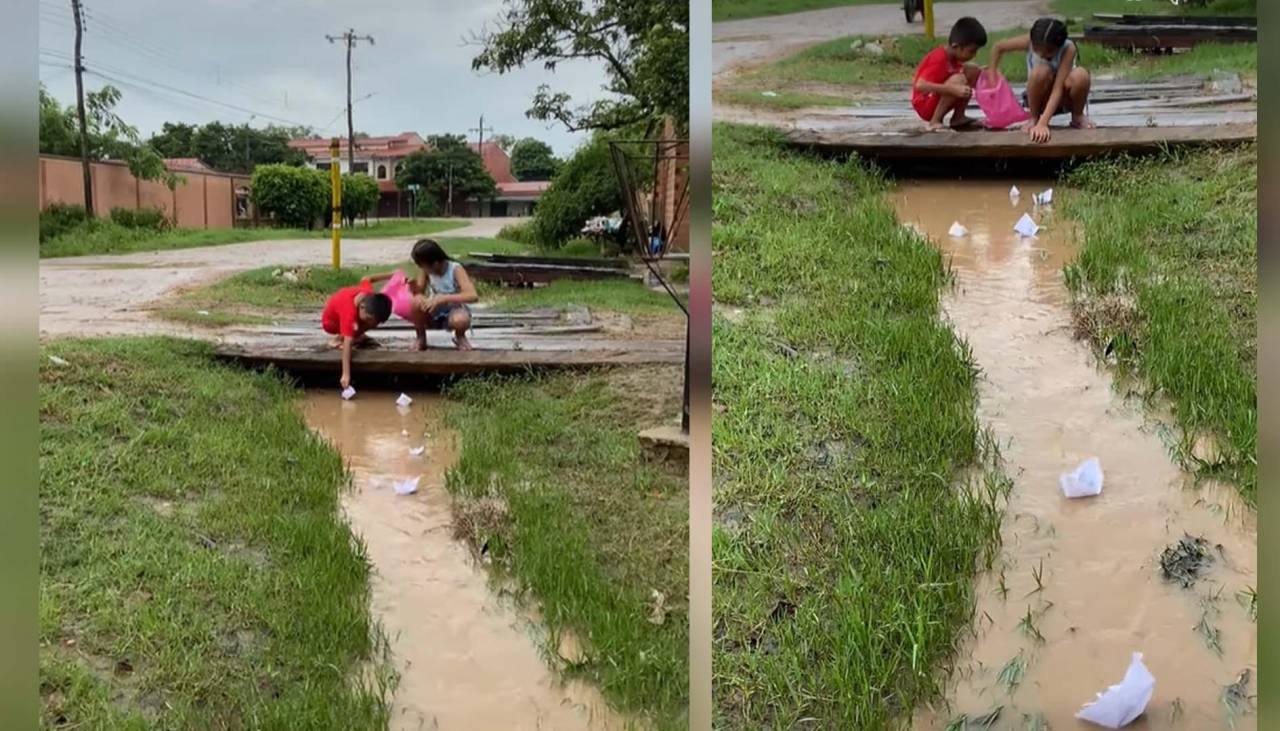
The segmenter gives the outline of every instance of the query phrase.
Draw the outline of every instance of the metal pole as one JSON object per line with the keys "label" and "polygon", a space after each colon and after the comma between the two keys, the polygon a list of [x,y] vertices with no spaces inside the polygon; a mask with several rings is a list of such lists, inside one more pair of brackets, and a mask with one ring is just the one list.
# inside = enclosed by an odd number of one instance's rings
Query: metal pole
{"label": "metal pole", "polygon": [[336,137],[331,139],[330,150],[331,157],[330,168],[332,209],[331,216],[332,242],[332,265],[335,271],[341,268],[341,184],[340,161],[340,141]]}
{"label": "metal pole", "polygon": [[928,40],[932,41],[935,37],[934,21],[933,4],[933,0],[923,0],[924,8],[923,14],[924,14],[925,35]]}
{"label": "metal pole", "polygon": [[686,435],[689,433],[690,423],[690,400],[689,379],[690,367],[689,362],[690,340],[690,319],[686,316],[686,346],[684,364],[684,374],[683,397],[681,424],[682,433]]}
{"label": "metal pole", "polygon": [[354,174],[354,141],[352,99],[351,59],[354,42],[354,29],[350,29],[347,35],[346,69],[347,81],[347,110],[348,132],[348,172]]}

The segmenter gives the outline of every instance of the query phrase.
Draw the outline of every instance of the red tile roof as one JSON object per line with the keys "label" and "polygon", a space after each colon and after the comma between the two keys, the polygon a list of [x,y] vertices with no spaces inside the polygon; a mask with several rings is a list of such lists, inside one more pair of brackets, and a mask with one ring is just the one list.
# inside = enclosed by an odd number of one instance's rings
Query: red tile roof
{"label": "red tile roof", "polygon": [[[375,158],[400,158],[427,148],[426,142],[416,132],[404,132],[398,135],[362,138],[355,139],[355,148],[358,154],[363,154]],[[330,140],[325,138],[293,139],[288,143],[290,147],[302,150],[315,159],[328,159]],[[347,145],[345,138],[340,140],[340,149],[345,156]]]}
{"label": "red tile roof", "polygon": [[501,182],[497,184],[499,196],[509,198],[527,198],[536,199],[550,187],[550,181],[531,181],[521,182],[513,181],[511,182]]}
{"label": "red tile roof", "polygon": [[208,172],[212,170],[197,158],[168,158],[164,160],[166,168],[172,171],[201,172]]}

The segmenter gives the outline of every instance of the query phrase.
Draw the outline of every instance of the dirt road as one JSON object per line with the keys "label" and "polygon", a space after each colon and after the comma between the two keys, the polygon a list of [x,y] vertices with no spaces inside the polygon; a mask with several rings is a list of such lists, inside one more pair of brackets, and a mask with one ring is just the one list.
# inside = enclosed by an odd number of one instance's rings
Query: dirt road
{"label": "dirt road", "polygon": [[[902,35],[923,33],[923,25],[920,21],[907,25],[900,4],[848,6],[784,15],[713,23],[713,74],[718,79],[729,75],[742,68],[776,59],[815,44],[845,36],[887,34]],[[944,38],[951,24],[964,14],[978,17],[989,31],[1004,29],[1031,22],[1048,13],[1047,0],[984,1],[958,3],[940,3],[935,6],[935,32]]]}
{"label": "dirt road", "polygon": [[[213,331],[190,327],[153,318],[149,312],[151,304],[173,292],[223,278],[246,270],[269,265],[297,266],[327,264],[330,260],[330,242],[323,239],[261,241],[219,246],[117,255],[43,259],[40,263],[40,335],[44,337],[87,335],[168,334],[211,338]],[[351,239],[343,242],[343,264],[359,265],[401,262],[407,257],[413,237],[380,239]],[[510,218],[473,219],[464,227],[432,235],[437,238],[493,238],[502,227],[522,220]]]}

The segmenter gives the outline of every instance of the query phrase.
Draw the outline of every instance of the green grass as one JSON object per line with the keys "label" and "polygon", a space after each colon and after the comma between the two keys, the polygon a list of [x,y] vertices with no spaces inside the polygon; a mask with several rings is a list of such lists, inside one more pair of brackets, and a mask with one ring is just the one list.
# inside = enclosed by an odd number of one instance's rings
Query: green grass
{"label": "green grass", "polygon": [[1111,13],[1155,15],[1256,15],[1256,0],[1214,0],[1202,8],[1192,7],[1185,2],[1176,5],[1170,0],[1050,0],[1050,9],[1054,14],[1071,19],[1083,19],[1091,22],[1093,13]]}
{"label": "green grass", "polygon": [[[1067,268],[1067,282],[1076,299],[1077,332],[1136,374],[1152,393],[1167,398],[1183,434],[1178,450],[1192,468],[1235,481],[1246,500],[1256,504],[1257,464],[1257,237],[1257,148],[1249,146],[1229,151],[1184,152],[1153,159],[1091,162],[1078,168],[1067,181],[1080,192],[1067,198],[1065,212],[1083,225],[1084,245],[1078,260]],[[1197,460],[1193,446],[1197,435],[1213,435],[1222,459]]]}
{"label": "green grass", "polygon": [[[833,103],[839,96],[787,89],[796,86],[816,83],[849,90],[880,84],[909,84],[921,58],[939,44],[918,36],[879,37],[869,36],[851,36],[816,45],[733,79],[731,88],[717,92],[724,103],[791,108]],[[1216,70],[1234,71],[1250,76],[1257,74],[1257,44],[1203,44],[1185,53],[1165,56],[1138,54],[1081,43],[1080,64],[1095,74],[1114,74],[1125,78],[1140,79],[1183,74],[1209,74]],[[1001,58],[1000,70],[1012,83],[1026,82],[1025,54],[1014,52]],[[987,64],[991,47],[998,40],[1025,33],[1025,28],[990,33],[988,47],[980,52],[974,63]],[[854,40],[877,41],[886,50],[882,56],[872,56],[850,49]],[[780,95],[771,99],[759,95],[767,89]]]}
{"label": "green grass", "polygon": [[716,522],[713,531],[714,617],[713,663],[718,726],[727,729],[796,728],[804,718],[816,728],[897,729],[916,704],[940,694],[943,668],[973,615],[972,576],[998,548],[1000,509],[1008,480],[979,466],[994,456],[976,422],[975,370],[967,348],[940,319],[939,290],[950,281],[938,251],[899,223],[884,196],[888,184],[858,162],[837,163],[786,152],[773,132],[721,125],[714,129],[713,214],[714,382],[713,458]]}
{"label": "green grass", "polygon": [[761,91],[771,91],[749,88],[730,88],[716,91],[713,100],[718,104],[779,109],[795,109],[820,106],[846,106],[854,104],[855,100],[852,96],[846,97],[824,94],[790,91],[773,92],[774,96],[765,95]]}
{"label": "green grass", "polygon": [[[331,728],[382,729],[387,723],[385,644],[367,609],[369,569],[362,548],[338,513],[338,497],[347,480],[341,456],[307,429],[295,404],[296,392],[277,377],[214,364],[208,345],[169,339],[60,340],[44,350],[67,361],[63,366],[44,358],[40,370],[40,524],[41,533],[40,672],[44,727],[108,729],[250,728],[259,729]],[[356,682],[363,668],[378,668],[383,684]]]}
{"label": "green grass", "polygon": [[[268,266],[244,272],[211,284],[185,291],[157,311],[160,317],[189,324],[214,327],[236,324],[265,324],[283,315],[295,314],[300,311],[320,310],[329,296],[339,288],[356,284],[362,277],[399,268],[407,272],[417,271],[410,260],[375,266],[347,267],[336,270],[326,266],[292,268],[275,266]],[[441,239],[441,246],[452,256],[462,258],[472,251],[511,254],[527,252],[527,247],[498,239]],[[296,277],[290,280],[282,275],[288,270]]]}
{"label": "green grass", "polygon": [[[40,257],[65,257],[179,249],[268,240],[326,238],[330,236],[328,229],[318,230],[254,228],[218,229],[179,229],[167,232],[158,232],[122,227],[110,221],[99,220],[40,243]],[[345,239],[424,236],[460,227],[466,224],[455,220],[424,220],[417,221],[393,221],[346,229],[342,232]]]}
{"label": "green grass", "polygon": [[[552,635],[569,630],[587,645],[585,656],[564,671],[594,680],[614,706],[652,722],[659,729],[687,728],[688,693],[688,508],[687,471],[683,465],[647,462],[640,453],[638,430],[669,421],[679,413],[681,382],[678,367],[597,371],[587,376],[570,375],[462,381],[449,391],[449,419],[461,434],[461,454],[446,483],[458,500],[455,507],[459,535],[476,547],[487,544],[495,566],[531,592]],[[666,613],[661,625],[649,622],[653,590],[664,594]]]}
{"label": "green grass", "polygon": [[652,291],[636,280],[578,281],[555,281],[546,286],[532,289],[517,289],[501,287],[484,287],[482,298],[493,302],[496,308],[509,311],[519,311],[543,308],[563,308],[571,306],[582,306],[590,309],[645,315],[681,315],[681,311],[665,291]]}

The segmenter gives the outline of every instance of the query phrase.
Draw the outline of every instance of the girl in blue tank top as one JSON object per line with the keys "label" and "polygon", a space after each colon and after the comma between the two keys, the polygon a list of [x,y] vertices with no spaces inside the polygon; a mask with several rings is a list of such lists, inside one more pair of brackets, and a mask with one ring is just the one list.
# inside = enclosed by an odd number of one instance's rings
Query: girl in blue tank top
{"label": "girl in blue tank top", "polygon": [[420,350],[427,348],[426,328],[448,330],[454,332],[454,343],[459,350],[472,350],[466,334],[471,324],[471,312],[468,305],[479,300],[475,287],[463,266],[449,257],[435,240],[421,238],[413,247],[411,257],[421,270],[411,287],[414,295],[412,320],[416,331],[415,349]]}
{"label": "girl in blue tank top", "polygon": [[1010,51],[1026,51],[1027,84],[1022,101],[1032,116],[1025,127],[1034,142],[1048,142],[1051,136],[1049,124],[1054,115],[1070,112],[1072,128],[1091,128],[1096,126],[1085,113],[1091,81],[1088,72],[1078,64],[1078,47],[1068,36],[1065,24],[1056,18],[1041,18],[1033,24],[1028,34],[1003,40],[993,45],[988,70],[998,70],[1001,55]]}

